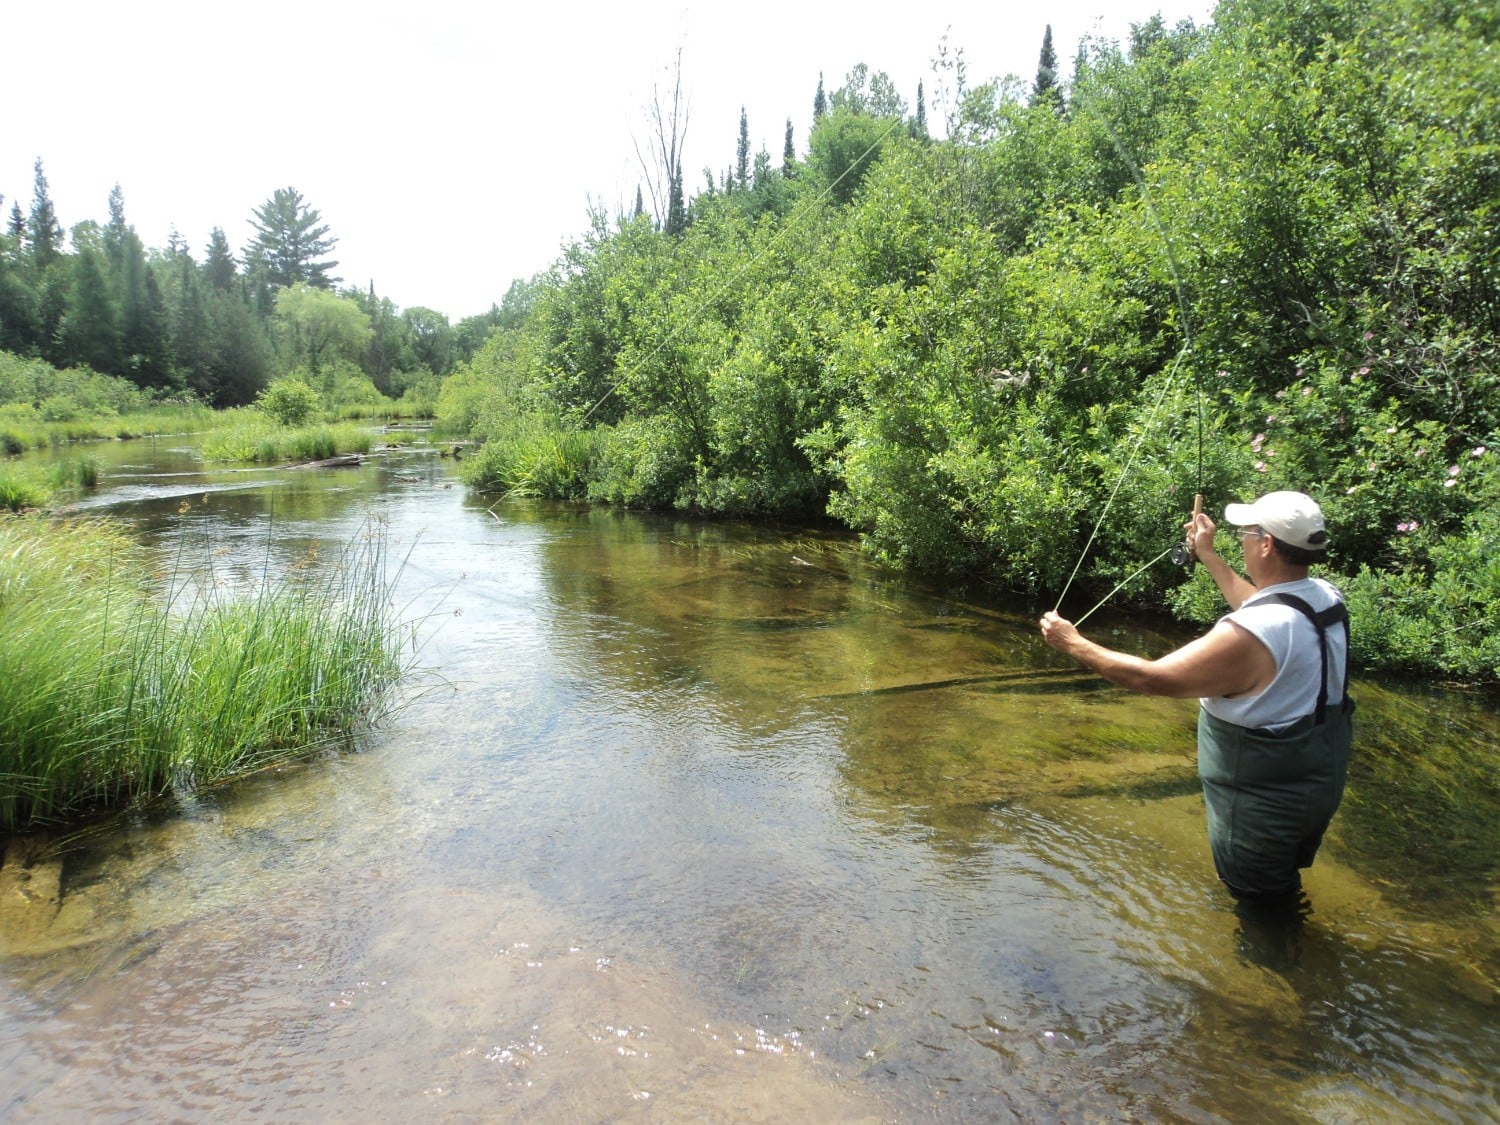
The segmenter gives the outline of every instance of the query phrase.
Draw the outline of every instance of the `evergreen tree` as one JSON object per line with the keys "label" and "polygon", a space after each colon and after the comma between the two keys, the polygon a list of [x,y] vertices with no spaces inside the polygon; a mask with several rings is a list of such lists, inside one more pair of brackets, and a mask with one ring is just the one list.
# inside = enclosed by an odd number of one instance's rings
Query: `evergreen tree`
{"label": "evergreen tree", "polygon": [[666,233],[679,236],[686,228],[686,209],[681,168],[672,179],[666,228]]}
{"label": "evergreen tree", "polygon": [[[174,383],[170,325],[162,295],[146,259],[144,245],[126,218],[122,190],[117,182],[111,190],[108,202],[109,218],[102,230],[94,227],[108,272],[116,318],[117,354],[102,368],[96,359],[89,361],[100,370],[127,376],[143,387],[164,387]],[[74,243],[77,248],[83,223],[74,230]],[[70,310],[76,315],[77,305]]]}
{"label": "evergreen tree", "polygon": [[[34,294],[27,280],[22,250],[24,220],[16,206],[13,210],[10,229],[0,236],[0,350],[26,355],[35,354],[39,335]],[[19,219],[20,233],[16,230]]]}
{"label": "evergreen tree", "polygon": [[306,205],[300,193],[289,187],[276,190],[272,197],[255,210],[250,221],[256,235],[246,252],[247,262],[253,262],[263,273],[265,283],[273,292],[302,282],[314,288],[329,289],[340,279],[330,275],[339,262],[325,259],[338,240],[329,236],[329,228],[322,223],[320,213]]}
{"label": "evergreen tree", "polygon": [[218,290],[227,292],[234,287],[237,274],[237,266],[223,229],[215,226],[212,231],[206,253],[206,259],[202,268],[203,275],[208,284]]}
{"label": "evergreen tree", "polygon": [[824,80],[821,71],[813,105],[813,119],[815,124],[821,120],[828,111],[828,101],[824,89]]}
{"label": "evergreen tree", "polygon": [[58,355],[67,366],[84,365],[102,373],[117,374],[120,349],[118,313],[105,265],[98,250],[86,246],[73,255],[71,285],[68,292],[65,314],[61,317],[58,335]]}
{"label": "evergreen tree", "polygon": [[928,130],[925,100],[925,94],[923,82],[919,80],[917,91],[916,110],[914,124],[914,135],[925,138],[929,135]]}
{"label": "evergreen tree", "polygon": [[26,230],[33,269],[38,271],[45,270],[61,253],[63,230],[55,212],[50,196],[48,183],[44,174],[42,161],[39,157],[34,164],[34,195]]}
{"label": "evergreen tree", "polygon": [[1054,49],[1051,24],[1045,26],[1044,36],[1039,57],[1038,69],[1030,104],[1036,105],[1046,101],[1051,102],[1058,109],[1062,109],[1062,95],[1058,83],[1056,54]]}
{"label": "evergreen tree", "polygon": [[750,142],[748,130],[748,121],[746,109],[742,106],[739,122],[739,127],[735,176],[735,186],[742,191],[746,189],[748,184],[750,160]]}
{"label": "evergreen tree", "polygon": [[790,179],[794,177],[796,156],[794,144],[792,119],[788,117],[786,123],[783,156],[782,173],[785,178]]}
{"label": "evergreen tree", "polygon": [[9,223],[8,233],[15,241],[16,249],[21,248],[24,244],[26,233],[26,221],[18,201],[14,201],[12,208]]}
{"label": "evergreen tree", "polygon": [[642,188],[638,183],[634,209],[632,217],[637,218],[641,217],[644,213],[644,202]]}
{"label": "evergreen tree", "polygon": [[113,271],[118,276],[123,267],[123,261],[125,238],[129,228],[125,218],[122,189],[117,181],[111,190],[108,201],[109,220],[103,231],[103,240],[106,257]]}
{"label": "evergreen tree", "polygon": [[253,401],[268,382],[271,348],[264,321],[256,317],[244,296],[237,292],[226,292],[211,288],[206,299],[211,325],[212,360],[210,381],[213,388],[213,405],[220,407],[245,405]]}
{"label": "evergreen tree", "polygon": [[176,283],[175,304],[170,313],[172,350],[183,371],[187,387],[203,401],[214,402],[218,388],[215,376],[215,353],[210,318],[199,279],[198,269],[189,255],[182,253],[176,256]]}

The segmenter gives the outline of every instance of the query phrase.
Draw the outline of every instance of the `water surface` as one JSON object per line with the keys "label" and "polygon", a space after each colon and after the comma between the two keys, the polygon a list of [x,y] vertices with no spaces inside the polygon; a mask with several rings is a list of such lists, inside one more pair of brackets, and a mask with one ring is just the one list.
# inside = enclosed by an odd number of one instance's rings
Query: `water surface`
{"label": "water surface", "polygon": [[[1295,927],[1240,916],[1213,877],[1194,768],[1192,703],[1133,698],[1083,673],[1039,642],[1036,606],[924,587],[873,568],[846,536],[472,498],[430,450],[390,455],[353,470],[205,472],[188,451],[163,442],[112,445],[89,511],[125,519],[160,547],[165,566],[208,561],[225,582],[336,554],[375,515],[403,564],[397,601],[423,646],[402,712],[360,747],[133,812],[72,839],[12,841],[0,882],[11,904],[0,932],[0,1109],[8,1120],[49,1121],[89,1117],[364,1119],[1493,1121],[1497,1090],[1496,710],[1486,697],[1357,683],[1360,726],[1348,799],[1308,880],[1308,913]],[[1119,646],[1159,653],[1182,638],[1100,613],[1093,634]]]}

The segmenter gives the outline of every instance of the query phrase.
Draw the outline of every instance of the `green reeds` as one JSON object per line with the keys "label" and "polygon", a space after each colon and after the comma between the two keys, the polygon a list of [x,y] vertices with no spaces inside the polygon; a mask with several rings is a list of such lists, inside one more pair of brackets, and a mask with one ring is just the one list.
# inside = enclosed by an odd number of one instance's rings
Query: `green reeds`
{"label": "green reeds", "polygon": [[255,589],[232,597],[216,587],[212,575],[182,567],[164,575],[152,566],[152,555],[116,528],[101,522],[55,523],[38,518],[0,518],[0,829],[13,830],[33,823],[63,821],[163,793],[207,786],[317,748],[346,745],[379,714],[386,690],[403,674],[401,628],[391,617],[384,526],[375,520],[335,563],[305,566],[286,578],[263,578]]}
{"label": "green reeds", "polygon": [[123,415],[108,412],[63,420],[44,420],[36,411],[13,406],[1,408],[8,412],[0,415],[0,454],[15,455],[31,449],[56,448],[76,443],[124,439],[142,436],[196,433],[221,425],[223,416],[205,405],[166,404]]}
{"label": "green reeds", "polygon": [[62,495],[96,487],[98,475],[98,465],[94,458],[64,459],[45,469],[7,465],[0,465],[0,511],[18,512],[50,506]]}
{"label": "green reeds", "polygon": [[369,426],[351,423],[284,428],[258,412],[246,411],[233,425],[215,432],[202,445],[202,455],[207,461],[272,463],[320,460],[343,454],[369,452],[374,441]]}

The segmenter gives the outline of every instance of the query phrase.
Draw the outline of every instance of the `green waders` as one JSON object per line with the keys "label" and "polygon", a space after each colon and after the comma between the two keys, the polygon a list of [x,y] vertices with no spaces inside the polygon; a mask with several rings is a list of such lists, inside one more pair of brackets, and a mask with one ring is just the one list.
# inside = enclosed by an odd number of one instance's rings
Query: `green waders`
{"label": "green waders", "polygon": [[1277,735],[1236,726],[1200,710],[1198,729],[1198,767],[1204,791],[1210,844],[1218,876],[1238,898],[1276,898],[1296,893],[1300,887],[1300,869],[1311,865],[1325,831],[1343,796],[1352,740],[1353,702],[1347,699],[1318,725],[1310,715]]}

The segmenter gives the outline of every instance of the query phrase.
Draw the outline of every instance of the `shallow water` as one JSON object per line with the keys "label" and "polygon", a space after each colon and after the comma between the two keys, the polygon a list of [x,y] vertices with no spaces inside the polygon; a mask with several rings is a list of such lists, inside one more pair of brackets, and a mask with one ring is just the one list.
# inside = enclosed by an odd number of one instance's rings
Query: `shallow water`
{"label": "shallow water", "polygon": [[[471,498],[430,451],[398,453],[355,470],[203,472],[189,455],[163,442],[109,446],[92,510],[129,520],[171,560],[209,560],[231,582],[336,551],[374,512],[388,523],[403,615],[420,623],[422,675],[408,687],[403,711],[361,746],[135,813],[63,842],[13,841],[0,872],[0,1064],[6,1120],[173,1118],[661,1120],[1489,1121],[1500,1093],[1495,822],[1500,720],[1488,698],[1364,683],[1350,795],[1308,880],[1308,915],[1293,926],[1239,917],[1212,875],[1193,763],[1193,705],[1125,696],[1052,654],[1035,634],[1039,607],[928,589],[873,568],[844,536]],[[1093,635],[1148,653],[1181,639],[1099,614]]]}

